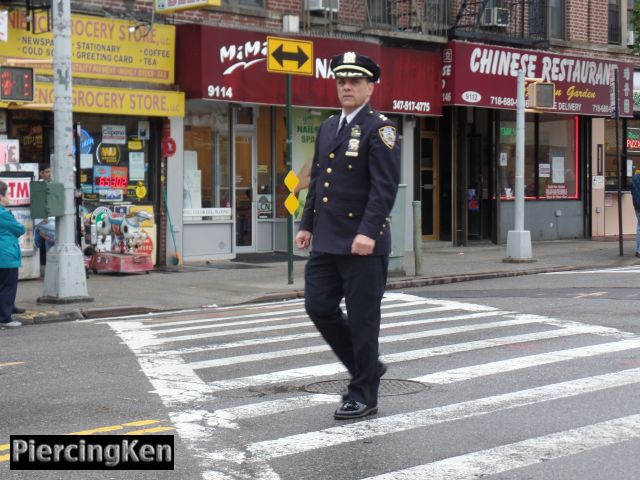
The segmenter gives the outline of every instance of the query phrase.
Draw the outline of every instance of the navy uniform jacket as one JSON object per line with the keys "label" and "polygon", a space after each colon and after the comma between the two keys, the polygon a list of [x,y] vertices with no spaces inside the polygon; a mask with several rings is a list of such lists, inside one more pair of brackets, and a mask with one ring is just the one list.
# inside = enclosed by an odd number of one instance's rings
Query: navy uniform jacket
{"label": "navy uniform jacket", "polygon": [[313,234],[312,251],[336,254],[351,254],[351,246],[355,236],[359,233],[376,240],[373,255],[389,255],[391,247],[389,216],[396,196],[400,175],[400,152],[395,124],[384,116],[370,109],[366,104],[336,138],[340,115],[334,115],[322,123],[317,135],[309,189],[301,221],[300,230],[307,230]]}

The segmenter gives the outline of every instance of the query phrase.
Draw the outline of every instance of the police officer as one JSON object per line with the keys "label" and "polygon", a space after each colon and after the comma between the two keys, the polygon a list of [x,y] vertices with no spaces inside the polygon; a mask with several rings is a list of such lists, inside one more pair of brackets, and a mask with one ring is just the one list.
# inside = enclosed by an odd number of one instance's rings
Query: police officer
{"label": "police officer", "polygon": [[[379,66],[368,57],[351,51],[332,58],[331,68],[336,77],[338,97],[342,107],[342,114],[332,116],[322,123],[317,135],[308,194],[296,242],[297,248],[306,249],[312,244],[312,250],[305,271],[305,309],[318,330],[351,374],[351,380],[342,403],[334,413],[335,419],[351,419],[377,413],[377,400],[380,378],[386,368],[378,359],[378,339],[380,323],[380,307],[386,282],[390,244],[389,216],[399,184],[400,156],[394,123],[381,114],[372,110],[369,101],[380,74]],[[343,297],[346,304],[348,320],[339,306]]]}

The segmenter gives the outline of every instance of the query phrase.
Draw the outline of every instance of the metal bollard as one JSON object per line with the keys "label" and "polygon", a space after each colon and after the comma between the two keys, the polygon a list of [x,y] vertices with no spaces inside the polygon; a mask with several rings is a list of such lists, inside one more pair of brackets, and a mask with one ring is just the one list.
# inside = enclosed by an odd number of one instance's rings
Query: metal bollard
{"label": "metal bollard", "polygon": [[412,201],[413,213],[413,244],[415,264],[415,276],[419,276],[423,274],[422,259],[422,234],[421,211],[421,201]]}

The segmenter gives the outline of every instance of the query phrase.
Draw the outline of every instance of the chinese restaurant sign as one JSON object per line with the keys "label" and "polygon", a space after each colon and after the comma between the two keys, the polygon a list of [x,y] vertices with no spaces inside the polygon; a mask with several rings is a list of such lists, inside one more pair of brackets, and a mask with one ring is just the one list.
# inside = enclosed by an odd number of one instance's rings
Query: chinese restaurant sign
{"label": "chinese restaurant sign", "polygon": [[[132,21],[119,20],[79,15],[72,15],[72,71],[74,77],[107,79],[153,83],[170,84],[174,82],[175,38],[175,27],[169,25],[153,24],[151,31],[141,28],[132,32],[129,28],[135,25]],[[25,9],[11,10],[9,17],[9,42],[0,42],[0,62],[13,59],[43,60],[43,64],[33,64],[37,74],[52,75],[53,37],[52,32],[34,34],[26,29]],[[34,21],[43,25],[37,25],[36,31],[46,31],[47,15],[36,15]]]}
{"label": "chinese restaurant sign", "polygon": [[[201,98],[227,101],[281,105],[285,104],[285,81],[282,75],[267,72],[267,35],[264,33],[196,25],[182,25],[178,27],[176,57],[179,62],[177,83],[187,92],[187,98]],[[430,115],[441,115],[440,57],[438,52],[420,51],[384,47],[373,43],[316,37],[291,37],[295,39],[313,40],[314,65],[311,76],[296,76],[292,78],[292,104],[303,107],[336,108],[338,104],[334,77],[329,67],[331,58],[349,49],[371,57],[381,65],[381,78],[374,90],[371,103],[374,108],[385,112]]]}
{"label": "chinese restaurant sign", "polygon": [[633,117],[632,85],[633,81],[633,68],[631,64],[603,59],[559,55],[543,51],[521,50],[491,45],[457,42],[449,43],[442,51],[442,101],[444,105],[474,106],[516,110],[516,86],[518,70],[523,69],[527,78],[538,78],[555,84],[555,109],[549,109],[550,112],[600,116],[610,116],[610,79],[615,68],[619,69],[619,111],[621,117]]}

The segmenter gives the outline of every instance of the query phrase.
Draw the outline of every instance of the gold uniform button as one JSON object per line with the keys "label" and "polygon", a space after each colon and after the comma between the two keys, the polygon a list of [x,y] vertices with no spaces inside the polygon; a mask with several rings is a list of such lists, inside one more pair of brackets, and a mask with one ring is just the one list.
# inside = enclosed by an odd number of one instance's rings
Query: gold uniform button
{"label": "gold uniform button", "polygon": [[322,203],[327,203],[329,199],[327,198],[329,197],[323,197],[322,201],[324,202]]}
{"label": "gold uniform button", "polygon": [[329,182],[325,182],[324,185],[325,188],[327,188],[331,185],[330,184]]}
{"label": "gold uniform button", "polygon": [[348,170],[352,170],[353,168],[353,167],[350,163],[348,166]]}
{"label": "gold uniform button", "polygon": [[332,174],[332,168],[330,167],[326,169],[326,172],[330,174],[331,172]]}
{"label": "gold uniform button", "polygon": [[312,211],[315,213],[317,213],[317,210],[315,209]]}
{"label": "gold uniform button", "polygon": [[382,236],[385,234],[383,233],[385,232],[381,231],[378,233]]}
{"label": "gold uniform button", "polygon": [[385,228],[386,226],[386,224],[382,224],[382,227]]}
{"label": "gold uniform button", "polygon": [[316,166],[319,167],[320,165],[320,163],[316,163]]}
{"label": "gold uniform button", "polygon": [[349,212],[348,215],[349,218],[352,218],[353,217],[353,213],[351,212]]}
{"label": "gold uniform button", "polygon": [[331,159],[335,158],[335,154],[333,153],[332,152],[329,156],[330,160]]}
{"label": "gold uniform button", "polygon": [[389,222],[391,221],[391,218],[390,217],[386,217],[386,221]]}

